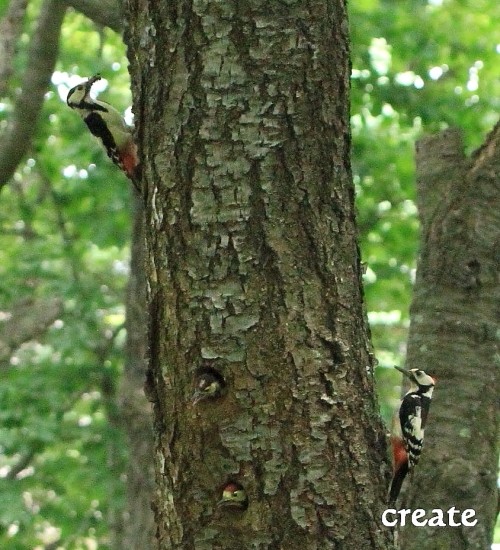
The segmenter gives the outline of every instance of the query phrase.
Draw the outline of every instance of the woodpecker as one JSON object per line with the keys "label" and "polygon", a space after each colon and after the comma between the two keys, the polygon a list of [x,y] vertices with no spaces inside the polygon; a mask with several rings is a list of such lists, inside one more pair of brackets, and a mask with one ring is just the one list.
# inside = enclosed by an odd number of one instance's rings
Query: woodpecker
{"label": "woodpecker", "polygon": [[213,370],[203,372],[196,378],[196,387],[192,397],[193,404],[196,404],[200,401],[208,399],[216,399],[222,396],[225,385],[224,381],[221,375]]}
{"label": "woodpecker", "polygon": [[420,369],[407,370],[396,366],[395,368],[409,378],[411,383],[409,390],[403,398],[399,410],[395,416],[393,424],[393,433],[391,437],[394,471],[389,493],[389,504],[394,505],[401,489],[404,479],[408,473],[412,472],[420,457],[424,436],[424,431],[435,384],[435,380]]}
{"label": "woodpecker", "polygon": [[241,485],[237,483],[231,482],[224,487],[221,500],[216,504],[220,507],[229,508],[237,510],[245,510],[248,506],[248,498],[246,492]]}
{"label": "woodpecker", "polygon": [[67,105],[78,112],[86,124],[91,133],[101,141],[109,158],[131,179],[137,189],[138,164],[137,148],[132,136],[132,128],[127,125],[118,111],[106,102],[91,98],[90,93],[93,84],[101,79],[101,75],[95,75],[86,81],[72,88],[69,92],[67,98]]}

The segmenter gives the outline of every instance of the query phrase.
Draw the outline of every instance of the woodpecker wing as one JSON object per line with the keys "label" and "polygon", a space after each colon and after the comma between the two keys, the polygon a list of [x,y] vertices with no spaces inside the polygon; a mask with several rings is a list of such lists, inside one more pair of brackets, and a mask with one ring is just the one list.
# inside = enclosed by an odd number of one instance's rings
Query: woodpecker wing
{"label": "woodpecker wing", "polygon": [[421,452],[424,435],[424,429],[422,419],[422,412],[423,408],[422,397],[415,393],[408,393],[403,400],[400,408],[399,415],[404,444],[408,453],[410,470],[417,464]]}
{"label": "woodpecker wing", "polygon": [[137,151],[131,135],[130,130],[125,124],[117,111],[110,107],[109,110],[101,109],[89,112],[84,118],[84,120],[91,133],[101,141],[106,151],[109,158],[124,171],[133,180],[138,162],[137,155]]}
{"label": "woodpecker wing", "polygon": [[427,394],[422,394],[421,400],[422,404],[421,413],[421,419],[422,417],[421,423],[422,433],[426,425],[428,414],[430,408],[431,398],[426,395]]}
{"label": "woodpecker wing", "polygon": [[101,112],[97,111],[91,111],[84,119],[85,123],[92,134],[96,137],[101,140],[109,156],[110,151],[116,150],[117,145],[112,134],[104,120]]}

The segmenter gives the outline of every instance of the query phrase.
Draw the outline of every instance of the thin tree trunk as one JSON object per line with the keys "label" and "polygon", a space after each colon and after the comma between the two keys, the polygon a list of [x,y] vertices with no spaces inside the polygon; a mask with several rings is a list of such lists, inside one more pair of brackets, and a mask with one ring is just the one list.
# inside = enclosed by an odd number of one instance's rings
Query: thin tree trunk
{"label": "thin tree trunk", "polygon": [[[498,341],[500,302],[500,125],[496,126],[482,148],[470,158],[464,157],[461,133],[450,129],[436,136],[423,139],[417,144],[417,169],[419,209],[422,223],[422,243],[412,308],[408,353],[409,368],[422,368],[438,378],[427,427],[424,451],[406,502],[407,508],[442,509],[475,509],[477,524],[473,527],[409,527],[401,533],[402,547],[409,550],[426,548],[483,549],[490,548],[497,509],[497,479],[499,419],[498,399],[500,381],[498,363]],[[454,521],[461,521],[460,516],[454,515]]]}
{"label": "thin tree trunk", "polygon": [[[380,524],[386,491],[386,446],[373,389],[373,363],[363,309],[350,168],[348,26],[344,2],[317,0],[308,3],[248,0],[235,2],[186,1],[155,3],[130,2],[128,40],[145,189],[147,258],[150,308],[149,391],[154,402],[157,494],[155,505],[159,549],[271,548],[276,549],[387,548],[393,534]],[[193,402],[192,396],[201,375],[217,376],[225,388],[220,397]],[[238,483],[248,496],[248,506],[228,507],[219,505],[224,489]]]}
{"label": "thin tree trunk", "polygon": [[131,269],[127,294],[127,343],[125,368],[120,389],[120,404],[123,427],[128,436],[129,450],[129,462],[127,472],[127,501],[120,532],[116,535],[115,549],[133,549],[148,550],[153,548],[155,528],[151,506],[154,489],[153,442],[151,407],[144,393],[145,371],[145,360],[147,336],[146,324],[147,320],[146,293],[144,266],[144,215],[142,205],[136,199],[134,211],[134,224],[132,234]]}

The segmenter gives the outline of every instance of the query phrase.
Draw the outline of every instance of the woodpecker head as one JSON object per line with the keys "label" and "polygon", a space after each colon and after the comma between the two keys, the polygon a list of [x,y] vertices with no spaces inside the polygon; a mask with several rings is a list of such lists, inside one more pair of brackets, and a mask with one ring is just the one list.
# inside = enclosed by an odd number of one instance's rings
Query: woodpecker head
{"label": "woodpecker head", "polygon": [[216,399],[222,396],[224,390],[225,384],[223,377],[215,370],[211,369],[212,370],[202,372],[198,375],[196,381],[196,387],[192,397],[193,404],[206,399]]}
{"label": "woodpecker head", "polygon": [[418,391],[419,393],[426,394],[430,397],[432,395],[432,391],[435,385],[435,379],[428,375],[421,369],[412,369],[408,370],[397,366],[394,367],[401,372],[410,379],[411,384],[409,392],[414,392]]}
{"label": "woodpecker head", "polygon": [[98,73],[97,75],[91,77],[87,81],[76,86],[71,89],[68,94],[67,98],[67,102],[68,106],[74,109],[83,109],[90,110],[94,102],[90,96],[90,92],[93,84],[102,78]]}
{"label": "woodpecker head", "polygon": [[222,495],[222,499],[217,503],[217,506],[226,508],[230,508],[240,510],[245,510],[248,505],[248,498],[246,493],[242,486],[237,483],[231,482],[224,487]]}

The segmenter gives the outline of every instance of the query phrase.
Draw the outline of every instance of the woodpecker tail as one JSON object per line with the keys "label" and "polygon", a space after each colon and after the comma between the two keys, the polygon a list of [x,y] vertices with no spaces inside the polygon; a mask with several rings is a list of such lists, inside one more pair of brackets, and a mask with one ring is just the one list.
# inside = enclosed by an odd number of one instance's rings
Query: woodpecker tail
{"label": "woodpecker tail", "polygon": [[389,491],[389,500],[388,498],[389,505],[394,505],[397,499],[404,481],[409,470],[409,458],[402,438],[395,436],[391,438],[394,468],[394,472]]}
{"label": "woodpecker tail", "polygon": [[389,500],[388,498],[389,505],[394,505],[398,497],[404,480],[409,470],[408,465],[408,461],[405,461],[395,472],[391,484],[389,492]]}

